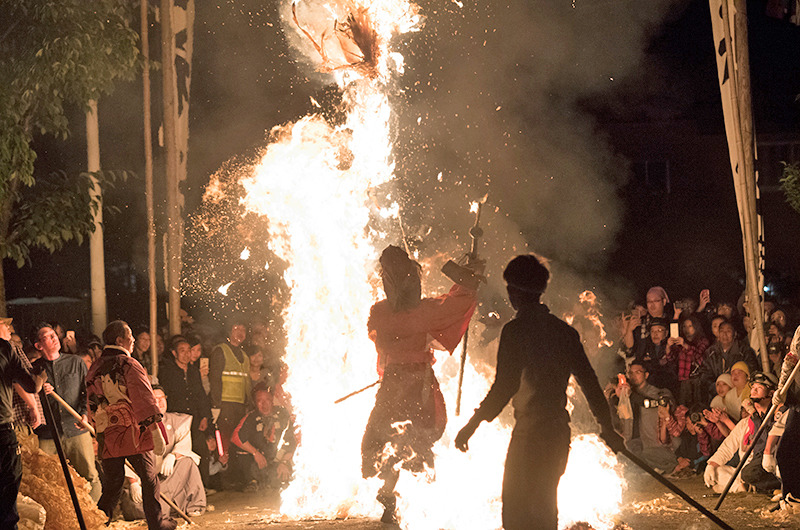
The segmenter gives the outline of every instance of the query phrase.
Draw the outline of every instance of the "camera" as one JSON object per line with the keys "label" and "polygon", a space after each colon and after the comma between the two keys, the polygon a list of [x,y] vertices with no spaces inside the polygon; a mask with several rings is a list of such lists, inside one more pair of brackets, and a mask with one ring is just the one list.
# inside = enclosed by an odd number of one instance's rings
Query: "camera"
{"label": "camera", "polygon": [[767,346],[768,354],[773,355],[783,355],[788,352],[785,343],[781,341],[771,341]]}
{"label": "camera", "polygon": [[651,399],[645,398],[643,401],[643,406],[646,408],[656,408],[660,406],[665,406],[663,407],[669,406],[670,400],[666,397],[663,396],[656,399],[655,398]]}
{"label": "camera", "polygon": [[702,420],[703,416],[700,412],[694,412],[690,414],[690,419],[692,423],[696,424],[700,422]]}

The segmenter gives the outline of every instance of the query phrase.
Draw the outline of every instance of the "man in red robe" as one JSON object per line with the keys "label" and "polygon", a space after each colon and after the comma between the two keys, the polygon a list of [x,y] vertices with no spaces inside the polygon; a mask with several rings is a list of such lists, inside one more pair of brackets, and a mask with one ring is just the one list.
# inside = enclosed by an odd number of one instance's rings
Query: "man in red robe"
{"label": "man in red robe", "polygon": [[102,459],[105,478],[98,508],[108,516],[110,521],[120,499],[125,479],[124,472],[126,460],[131,464],[142,483],[144,513],[149,530],[174,530],[178,523],[163,512],[160,502],[160,486],[155,465],[155,456],[163,456],[166,448],[166,430],[161,422],[162,416],[155,399],[147,373],[140,363],[131,356],[135,342],[130,327],[123,321],[118,320],[110,323],[102,334],[105,347],[101,356],[93,364],[86,377],[87,400],[97,434],[99,453]]}
{"label": "man in red robe", "polygon": [[[443,434],[446,422],[444,400],[432,368],[434,360],[431,339],[435,340],[452,354],[465,332],[476,306],[476,292],[473,287],[454,285],[447,294],[434,298],[422,298],[420,278],[421,266],[397,246],[388,246],[380,256],[381,272],[386,299],[373,304],[368,322],[369,336],[376,346],[381,382],[362,442],[362,474],[366,478],[378,475],[384,482],[377,499],[385,506],[382,522],[395,522],[395,486],[400,473],[394,467],[402,461],[402,468],[417,472],[434,467],[432,446]],[[470,264],[471,269],[479,269],[481,264]],[[385,451],[387,444],[392,446],[391,454]]]}

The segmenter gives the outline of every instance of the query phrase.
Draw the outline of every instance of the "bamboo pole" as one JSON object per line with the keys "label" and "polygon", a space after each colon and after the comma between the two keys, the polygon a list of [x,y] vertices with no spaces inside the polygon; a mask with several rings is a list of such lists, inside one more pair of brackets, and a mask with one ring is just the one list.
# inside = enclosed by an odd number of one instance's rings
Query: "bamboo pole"
{"label": "bamboo pole", "polygon": [[142,52],[144,65],[143,72],[143,105],[144,135],[145,167],[145,188],[147,215],[148,257],[149,309],[149,331],[151,339],[151,351],[152,366],[156,367],[158,363],[156,337],[157,331],[157,300],[155,256],[156,252],[156,235],[154,217],[152,137],[151,110],[150,66],[149,55],[149,23],[148,0],[141,0],[141,30]]}
{"label": "bamboo pole", "polygon": [[758,216],[756,204],[755,153],[755,140],[750,83],[749,54],[746,0],[734,0],[735,12],[734,16],[736,65],[735,74],[742,141],[744,189],[746,199],[745,208],[746,215],[743,228],[746,233],[745,240],[745,253],[749,312],[755,323],[755,335],[762,362],[762,368],[766,373],[770,367],[764,331],[763,292],[758,289],[761,284],[759,280]]}
{"label": "bamboo pole", "polygon": [[729,0],[721,0],[721,7],[727,66],[732,88],[729,92],[732,123],[730,128],[733,138],[728,137],[728,142],[735,144],[729,149],[735,153],[740,162],[739,167],[732,163],[732,167],[743,241],[743,255],[745,264],[748,311],[754,322],[754,333],[761,358],[763,371],[769,371],[769,362],[764,333],[764,316],[757,258],[759,256],[758,245],[757,213],[755,203],[755,179],[754,175],[755,137],[753,131],[751,98],[750,93],[749,54],[748,50],[746,4],[745,0],[733,0],[736,13],[734,17],[734,36],[731,35]]}
{"label": "bamboo pole", "polygon": [[69,468],[68,463],[63,448],[53,412],[47,399],[44,389],[39,391],[39,396],[45,416],[46,422],[50,429],[53,436],[53,441],[56,448],[69,493],[71,498],[78,523],[81,530],[87,530],[81,507]]}
{"label": "bamboo pole", "polygon": [[168,272],[169,326],[171,335],[180,334],[180,268],[181,216],[178,168],[178,152],[176,122],[177,118],[177,93],[175,69],[175,44],[172,23],[172,0],[161,0],[162,82],[164,137],[166,160],[166,188],[168,223]]}

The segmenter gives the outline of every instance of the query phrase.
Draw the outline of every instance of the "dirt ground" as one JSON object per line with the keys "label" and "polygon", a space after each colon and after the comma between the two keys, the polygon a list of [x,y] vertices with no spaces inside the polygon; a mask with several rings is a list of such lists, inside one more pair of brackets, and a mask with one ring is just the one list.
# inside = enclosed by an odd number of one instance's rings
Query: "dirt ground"
{"label": "dirt ground", "polygon": [[[355,519],[328,521],[280,521],[279,496],[272,492],[219,492],[208,498],[214,510],[193,519],[197,528],[213,530],[253,530],[261,528],[272,530],[387,530],[391,528],[374,519]],[[650,476],[634,471],[625,473],[629,486],[624,499],[622,512],[618,516],[618,530],[679,530],[688,529],[697,530],[714,529],[718,527]],[[737,529],[800,529],[800,514],[788,514],[784,512],[769,513],[767,509],[775,504],[762,494],[730,494],[716,514],[731,527]],[[719,497],[703,484],[702,476],[673,482],[704,506],[712,510]],[[114,523],[123,530],[145,528],[144,524]]]}

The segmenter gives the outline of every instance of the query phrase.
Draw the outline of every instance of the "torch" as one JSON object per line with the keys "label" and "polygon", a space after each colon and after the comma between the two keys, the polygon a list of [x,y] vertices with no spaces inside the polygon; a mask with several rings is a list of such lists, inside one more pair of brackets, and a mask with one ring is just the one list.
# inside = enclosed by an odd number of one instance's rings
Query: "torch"
{"label": "torch", "polygon": [[[442,272],[456,283],[464,285],[473,285],[476,289],[481,278],[468,269],[457,264],[450,259],[442,268]],[[480,200],[472,204],[471,211],[475,212],[475,222],[469,233],[472,239],[471,248],[467,256],[468,261],[474,261],[478,259],[478,247],[479,241],[483,234],[483,230],[479,227],[482,207],[488,197],[488,193]],[[467,355],[467,350],[469,329],[467,328],[463,338],[455,412],[456,416],[460,415],[460,410],[463,380]]]}

